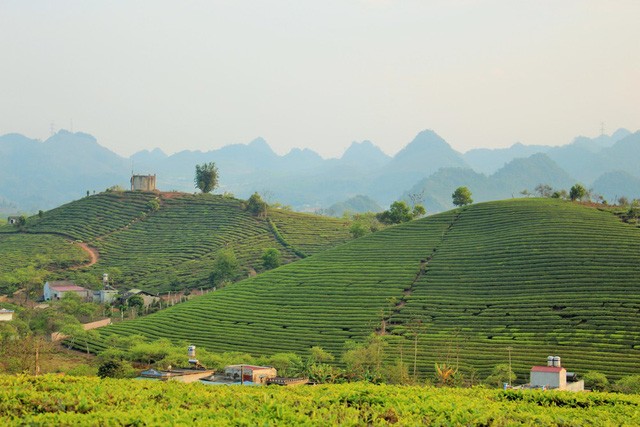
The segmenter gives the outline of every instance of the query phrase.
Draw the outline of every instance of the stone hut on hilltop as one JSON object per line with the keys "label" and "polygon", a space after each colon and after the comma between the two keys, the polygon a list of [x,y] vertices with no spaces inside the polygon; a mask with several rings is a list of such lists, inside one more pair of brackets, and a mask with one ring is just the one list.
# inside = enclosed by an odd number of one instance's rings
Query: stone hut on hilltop
{"label": "stone hut on hilltop", "polygon": [[156,191],[156,174],[153,175],[132,175],[130,180],[131,186],[131,191],[137,191],[135,190],[146,191]]}

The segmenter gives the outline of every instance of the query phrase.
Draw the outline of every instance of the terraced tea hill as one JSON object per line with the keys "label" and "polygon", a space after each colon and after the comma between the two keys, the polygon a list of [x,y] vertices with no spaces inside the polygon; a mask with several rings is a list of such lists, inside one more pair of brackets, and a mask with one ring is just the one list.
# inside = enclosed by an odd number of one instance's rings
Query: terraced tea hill
{"label": "terraced tea hill", "polygon": [[[321,249],[339,244],[349,239],[348,229],[340,220],[310,215],[274,211],[275,222],[284,226],[282,230],[273,227],[267,220],[255,217],[243,211],[240,200],[210,195],[193,195],[181,193],[115,192],[90,196],[45,213],[42,218],[33,217],[28,220],[26,233],[60,234],[70,239],[82,240],[98,251],[99,258],[96,264],[85,269],[99,277],[106,271],[118,271],[122,274],[112,275],[119,287],[135,287],[150,291],[161,291],[208,286],[216,255],[220,249],[233,249],[245,275],[252,270],[261,271],[261,256],[265,248],[276,248],[281,250],[285,263],[315,253]],[[296,244],[304,248],[304,253],[297,249]],[[30,236],[22,233],[15,238]]]}
{"label": "terraced tea hill", "polygon": [[[524,380],[531,365],[544,363],[548,354],[560,355],[570,371],[600,370],[613,377],[640,372],[637,362],[640,352],[640,229],[624,223],[609,212],[557,200],[520,199],[480,204],[392,227],[153,315],[103,329],[102,339],[113,334],[134,334],[188,341],[213,351],[243,350],[257,355],[288,351],[303,353],[316,344],[338,355],[346,340],[362,340],[385,323],[387,327],[388,357],[413,358],[414,333],[418,334],[417,364],[423,375],[430,375],[435,362],[447,362],[485,377],[497,363],[507,363],[510,347],[515,371]],[[104,340],[94,342],[95,349],[104,347]]]}

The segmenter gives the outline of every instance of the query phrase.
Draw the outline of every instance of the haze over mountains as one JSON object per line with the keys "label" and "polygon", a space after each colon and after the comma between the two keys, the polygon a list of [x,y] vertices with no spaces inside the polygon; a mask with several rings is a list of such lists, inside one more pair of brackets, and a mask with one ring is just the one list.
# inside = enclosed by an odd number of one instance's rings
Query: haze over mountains
{"label": "haze over mountains", "polygon": [[158,149],[141,151],[128,158],[121,157],[102,146],[90,135],[62,130],[43,142],[17,134],[0,135],[0,213],[46,210],[85,195],[87,191],[100,192],[115,184],[127,189],[132,168],[136,174],[157,174],[158,189],[194,192],[193,178],[195,164],[215,161],[220,171],[220,192],[231,192],[244,199],[257,190],[269,201],[290,205],[297,210],[318,210],[338,206],[332,212],[388,206],[393,201],[412,193],[424,193],[427,211],[433,213],[451,208],[451,193],[457,186],[466,185],[471,189],[475,202],[517,197],[524,188],[531,190],[540,183],[566,189],[579,181],[611,202],[623,195],[629,198],[640,198],[640,131],[633,133],[621,128],[611,135],[602,135],[596,138],[576,137],[572,143],[558,147],[516,144],[504,149],[473,149],[463,154],[456,151],[433,130],[422,131],[393,157],[388,156],[370,141],[354,142],[339,159],[324,159],[311,149],[295,149],[283,156],[276,154],[264,139],[258,138],[247,144],[235,144],[206,152],[185,150],[169,156]]}

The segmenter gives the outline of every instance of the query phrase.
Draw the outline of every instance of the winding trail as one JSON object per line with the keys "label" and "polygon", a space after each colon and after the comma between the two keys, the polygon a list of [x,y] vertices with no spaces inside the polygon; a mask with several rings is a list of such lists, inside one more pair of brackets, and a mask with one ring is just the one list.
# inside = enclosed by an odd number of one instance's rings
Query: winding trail
{"label": "winding trail", "polygon": [[72,269],[78,269],[82,268],[89,267],[97,263],[99,259],[99,255],[98,250],[94,248],[83,242],[76,242],[78,243],[73,243],[83,249],[90,257],[90,262],[87,264],[78,265],[71,268]]}

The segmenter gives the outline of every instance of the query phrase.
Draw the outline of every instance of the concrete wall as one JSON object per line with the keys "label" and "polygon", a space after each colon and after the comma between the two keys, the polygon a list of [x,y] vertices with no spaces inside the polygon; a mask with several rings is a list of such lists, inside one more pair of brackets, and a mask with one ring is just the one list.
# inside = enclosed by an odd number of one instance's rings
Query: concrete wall
{"label": "concrete wall", "polygon": [[530,384],[533,386],[541,386],[539,387],[547,386],[551,388],[564,388],[566,385],[566,370],[563,369],[559,372],[535,372],[533,370],[530,374]]}
{"label": "concrete wall", "polygon": [[152,191],[156,190],[156,175],[133,175],[131,178],[131,188],[133,191],[137,190],[148,191]]}

